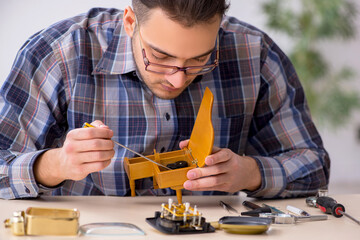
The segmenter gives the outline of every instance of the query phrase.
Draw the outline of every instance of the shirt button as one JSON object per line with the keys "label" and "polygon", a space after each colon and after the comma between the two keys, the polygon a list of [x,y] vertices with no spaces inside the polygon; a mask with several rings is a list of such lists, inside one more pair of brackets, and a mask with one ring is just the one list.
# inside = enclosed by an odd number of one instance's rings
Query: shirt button
{"label": "shirt button", "polygon": [[160,151],[162,154],[165,150],[165,147],[162,147]]}
{"label": "shirt button", "polygon": [[166,112],[165,117],[168,122],[170,119],[171,118],[169,113],[167,113]]}
{"label": "shirt button", "polygon": [[25,185],[25,192],[29,194],[30,192],[30,191]]}

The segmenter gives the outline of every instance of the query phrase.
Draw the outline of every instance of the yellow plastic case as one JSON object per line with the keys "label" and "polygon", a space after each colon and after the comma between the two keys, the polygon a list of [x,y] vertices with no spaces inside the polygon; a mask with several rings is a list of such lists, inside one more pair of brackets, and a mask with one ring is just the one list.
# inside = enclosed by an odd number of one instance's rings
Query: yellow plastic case
{"label": "yellow plastic case", "polygon": [[166,188],[170,187],[176,191],[178,203],[182,204],[182,196],[181,189],[183,188],[183,184],[187,179],[186,175],[189,170],[198,167],[203,167],[205,164],[205,158],[211,153],[214,140],[214,132],[211,119],[213,102],[214,98],[212,92],[206,87],[204,94],[198,113],[190,138],[188,146],[180,150],[163,153],[157,153],[154,149],[154,154],[145,156],[165,166],[170,163],[174,163],[178,161],[185,161],[188,163],[188,167],[171,170],[168,170],[149,161],[140,157],[124,159],[124,166],[130,182],[131,196],[135,196],[135,180],[149,177],[153,177],[154,187],[157,188]]}

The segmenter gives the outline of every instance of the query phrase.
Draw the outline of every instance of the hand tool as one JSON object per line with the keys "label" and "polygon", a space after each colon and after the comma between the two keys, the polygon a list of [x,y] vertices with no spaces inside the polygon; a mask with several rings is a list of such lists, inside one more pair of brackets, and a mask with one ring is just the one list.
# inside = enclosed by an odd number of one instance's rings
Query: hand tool
{"label": "hand tool", "polygon": [[277,208],[266,204],[262,204],[263,207],[269,207],[270,208],[272,213],[283,214],[284,214],[286,213],[282,211]]}
{"label": "hand tool", "polygon": [[342,204],[336,203],[338,202],[334,199],[330,197],[326,196],[321,196],[319,197],[318,197],[316,202],[317,206],[322,212],[330,214],[338,218],[343,216],[344,215],[349,218],[355,222],[360,225],[360,221],[349,215],[350,214],[345,213],[345,208]]}
{"label": "hand tool", "polygon": [[326,215],[320,215],[300,216],[295,216],[290,214],[270,213],[263,213],[259,214],[259,217],[272,219],[272,222],[276,224],[294,224],[298,222],[311,221],[315,221],[326,220],[328,219]]}
{"label": "hand tool", "polygon": [[260,208],[262,207],[252,202],[248,201],[243,201],[242,205],[249,209],[253,210],[259,208]]}
{"label": "hand tool", "polygon": [[298,215],[305,216],[310,216],[310,214],[303,210],[293,206],[289,205],[287,205],[286,209],[289,211]]}
{"label": "hand tool", "polygon": [[[112,140],[114,143],[137,155],[155,164],[168,170],[173,170],[169,168],[155,161],[154,161],[147,157],[127,147],[114,140]],[[94,128],[96,127],[86,122],[83,124],[83,128]]]}
{"label": "hand tool", "polygon": [[262,207],[252,202],[248,201],[245,201],[241,204],[244,206],[252,210],[244,212],[241,212],[241,215],[250,216],[258,217],[260,213],[270,213],[272,212],[270,207],[267,206],[263,207]]}
{"label": "hand tool", "polygon": [[238,211],[230,205],[222,201],[219,202],[220,206],[221,206],[230,213],[232,212],[233,213],[240,215]]}
{"label": "hand tool", "polygon": [[320,197],[324,196],[328,196],[328,190],[326,189],[319,189],[316,195],[314,196],[310,196],[306,198],[306,203],[308,206],[317,208],[316,203],[317,198]]}
{"label": "hand tool", "polygon": [[317,207],[316,205],[316,201],[318,197],[316,196],[309,196],[311,197],[307,197],[306,200],[306,204],[311,207]]}

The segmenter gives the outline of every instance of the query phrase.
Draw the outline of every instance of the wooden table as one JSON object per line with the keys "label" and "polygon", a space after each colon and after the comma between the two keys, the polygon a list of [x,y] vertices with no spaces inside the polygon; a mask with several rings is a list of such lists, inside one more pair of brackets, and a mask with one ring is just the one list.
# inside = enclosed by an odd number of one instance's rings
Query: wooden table
{"label": "wooden table", "polygon": [[[337,240],[360,239],[360,226],[346,217],[336,218],[330,215],[327,221],[305,222],[293,224],[282,224],[284,225],[272,224],[268,232],[258,235],[239,235],[226,233],[222,230],[218,230],[214,233],[210,233],[193,235],[166,235],[157,231],[145,222],[145,218],[154,216],[154,211],[159,211],[161,207],[161,203],[167,203],[168,197],[120,197],[98,196],[70,197],[52,197],[48,196],[32,200],[0,200],[0,211],[1,221],[12,216],[13,211],[24,210],[29,207],[72,208],[77,208],[80,212],[80,225],[97,222],[123,222],[135,224],[140,228],[145,231],[146,235],[142,236],[135,236],[117,237],[117,239],[210,239],[274,239],[278,240],[285,239],[318,240],[323,239],[328,240],[335,239]],[[230,214],[218,205],[220,200],[230,204],[240,212],[246,210],[241,203],[245,200],[250,200],[260,205],[263,203],[274,206],[286,212],[286,205],[292,205],[305,210],[311,214],[323,214],[318,208],[312,208],[307,206],[304,198],[275,200],[262,200],[248,199],[242,194],[239,196],[184,196],[184,201],[190,202],[192,206],[197,205],[199,210],[208,222],[215,221],[224,216],[235,216],[234,214]],[[77,239],[115,239],[112,237],[106,238],[82,236],[66,237],[56,236],[49,237],[33,236],[13,236],[10,230],[0,226],[0,240],[8,240],[57,239],[55,240],[64,239],[68,240]],[[360,194],[351,194],[349,195],[337,195],[332,197],[345,206],[347,213],[360,220]],[[176,201],[176,197],[172,198]]]}

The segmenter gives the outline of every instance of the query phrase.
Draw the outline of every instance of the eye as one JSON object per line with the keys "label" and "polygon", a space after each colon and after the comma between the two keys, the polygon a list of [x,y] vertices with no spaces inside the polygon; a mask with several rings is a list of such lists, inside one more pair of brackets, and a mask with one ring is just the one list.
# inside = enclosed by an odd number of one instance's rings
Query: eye
{"label": "eye", "polygon": [[195,58],[195,60],[199,62],[203,62],[206,61],[207,57],[203,57],[201,58]]}
{"label": "eye", "polygon": [[168,58],[168,56],[166,55],[153,50],[151,53],[151,56],[156,60],[164,60]]}
{"label": "eye", "polygon": [[166,56],[158,56],[154,54],[152,54],[152,57],[155,59],[159,60],[163,60],[167,58]]}

